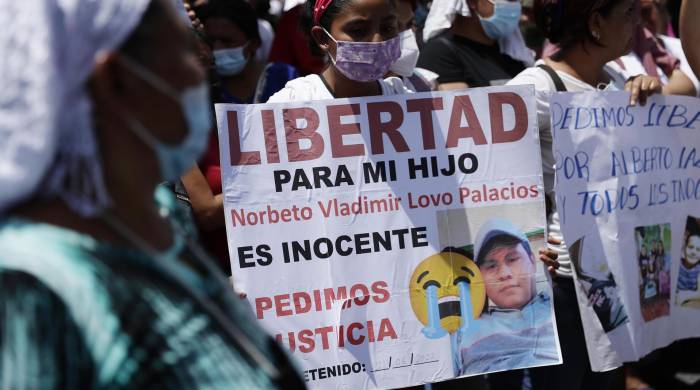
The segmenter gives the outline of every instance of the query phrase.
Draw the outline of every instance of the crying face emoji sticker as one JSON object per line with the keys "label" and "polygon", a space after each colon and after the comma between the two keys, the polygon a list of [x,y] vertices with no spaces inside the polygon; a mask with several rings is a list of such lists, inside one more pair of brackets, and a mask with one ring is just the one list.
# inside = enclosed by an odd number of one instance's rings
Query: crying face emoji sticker
{"label": "crying face emoji sticker", "polygon": [[473,261],[464,255],[456,252],[444,252],[427,257],[415,269],[411,277],[409,286],[411,306],[417,318],[425,327],[422,331],[425,336],[432,339],[439,338],[449,333],[451,334],[461,328],[467,328],[470,322],[481,314],[485,304],[485,289],[479,269]]}

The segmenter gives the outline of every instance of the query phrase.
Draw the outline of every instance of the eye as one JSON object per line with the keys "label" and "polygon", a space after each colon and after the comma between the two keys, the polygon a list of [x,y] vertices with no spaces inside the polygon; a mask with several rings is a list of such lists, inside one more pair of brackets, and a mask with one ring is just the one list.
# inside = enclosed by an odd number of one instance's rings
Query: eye
{"label": "eye", "polygon": [[351,37],[353,41],[361,42],[365,38],[368,33],[367,29],[364,23],[353,23],[344,28],[345,33]]}
{"label": "eye", "polygon": [[383,34],[389,35],[395,33],[397,30],[396,26],[392,25],[385,25],[387,26],[383,26],[382,31]]}

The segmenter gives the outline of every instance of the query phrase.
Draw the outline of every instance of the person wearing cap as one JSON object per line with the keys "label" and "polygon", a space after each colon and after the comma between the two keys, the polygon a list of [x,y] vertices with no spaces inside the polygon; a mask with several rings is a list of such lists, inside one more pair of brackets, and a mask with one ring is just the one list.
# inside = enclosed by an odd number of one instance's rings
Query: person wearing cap
{"label": "person wearing cap", "polygon": [[0,39],[0,51],[12,61],[0,61],[0,210],[0,384],[3,389],[120,389],[131,388],[210,389],[254,389],[303,388],[305,384],[280,346],[257,325],[257,320],[197,243],[187,241],[181,227],[168,219],[176,201],[171,192],[155,190],[161,182],[174,180],[191,166],[205,148],[212,122],[205,73],[194,51],[184,12],[178,18],[171,0],[28,0],[5,4],[0,20],[7,35]]}
{"label": "person wearing cap", "polygon": [[476,262],[481,272],[486,291],[487,304],[481,316],[470,324],[466,331],[457,334],[455,361],[459,375],[508,370],[559,363],[559,356],[552,318],[552,301],[547,291],[538,291],[535,255],[525,234],[508,220],[495,218],[482,225],[476,236],[474,247]]}

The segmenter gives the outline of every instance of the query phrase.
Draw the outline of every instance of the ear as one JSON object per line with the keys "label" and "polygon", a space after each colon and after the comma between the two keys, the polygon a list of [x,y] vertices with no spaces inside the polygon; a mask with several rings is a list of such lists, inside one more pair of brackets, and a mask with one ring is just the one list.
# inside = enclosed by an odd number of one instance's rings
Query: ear
{"label": "ear", "polygon": [[145,81],[126,66],[120,58],[123,54],[115,52],[101,54],[97,56],[90,80],[90,85],[92,96],[96,103],[95,106],[100,106],[102,112],[116,116],[119,120],[130,113],[142,110],[139,104],[143,101],[144,95],[151,87]]}
{"label": "ear", "polygon": [[590,17],[588,21],[588,28],[591,35],[599,41],[601,35],[600,35],[603,28],[603,24],[604,22],[603,18],[600,13],[594,12]]}
{"label": "ear", "polygon": [[319,48],[325,52],[330,52],[332,45],[332,41],[328,35],[321,26],[313,26],[310,32],[311,36],[319,47]]}
{"label": "ear", "polygon": [[259,39],[251,39],[245,49],[245,52],[246,58],[254,58],[257,51],[260,47],[261,43]]}
{"label": "ear", "polygon": [[135,84],[134,76],[128,73],[119,63],[118,54],[111,52],[109,53],[103,53],[97,56],[90,80],[90,88],[92,97],[98,105],[108,112],[113,113],[121,113],[125,108],[124,104]]}

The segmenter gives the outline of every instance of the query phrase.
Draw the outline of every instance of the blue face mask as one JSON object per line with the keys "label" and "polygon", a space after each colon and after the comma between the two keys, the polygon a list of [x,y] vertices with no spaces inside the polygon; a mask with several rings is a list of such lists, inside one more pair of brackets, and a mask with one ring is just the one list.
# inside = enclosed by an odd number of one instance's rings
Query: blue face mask
{"label": "blue face mask", "polygon": [[249,60],[245,57],[244,50],[248,45],[247,43],[240,47],[225,49],[214,50],[213,54],[217,73],[221,76],[233,76],[239,74],[245,67],[248,61]]}
{"label": "blue face mask", "polygon": [[204,152],[208,144],[210,130],[212,125],[211,110],[211,105],[208,86],[205,81],[194,87],[189,87],[179,93],[161,78],[143,66],[125,56],[121,56],[121,61],[131,70],[145,81],[164,94],[179,102],[189,130],[188,134],[182,142],[176,145],[166,144],[159,140],[144,126],[134,118],[127,118],[127,122],[132,131],[156,152],[159,163],[162,179],[166,181],[173,181],[178,179],[182,174],[191,169]]}
{"label": "blue face mask", "polygon": [[494,13],[491,17],[485,18],[479,17],[483,29],[486,35],[492,39],[499,39],[509,35],[518,27],[521,14],[521,5],[519,1],[506,1],[502,0],[496,2],[489,0],[494,6]]}

